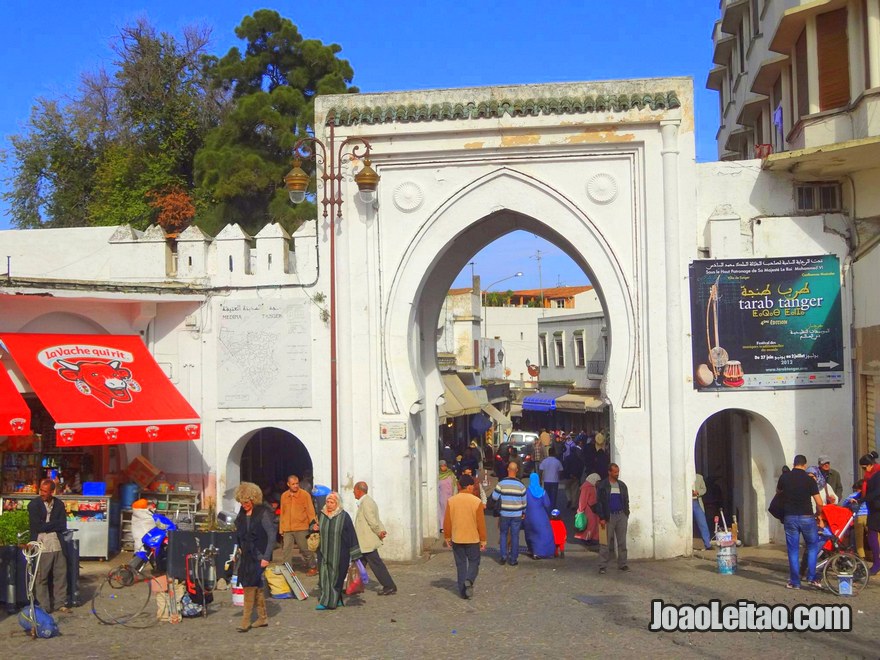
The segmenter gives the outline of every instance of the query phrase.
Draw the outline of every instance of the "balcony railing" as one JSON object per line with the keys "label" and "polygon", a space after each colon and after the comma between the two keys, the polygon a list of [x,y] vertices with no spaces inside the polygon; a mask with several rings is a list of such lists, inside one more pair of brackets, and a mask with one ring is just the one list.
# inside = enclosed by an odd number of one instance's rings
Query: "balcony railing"
{"label": "balcony railing", "polygon": [[587,377],[593,379],[600,379],[605,375],[606,361],[602,360],[591,360],[587,362]]}

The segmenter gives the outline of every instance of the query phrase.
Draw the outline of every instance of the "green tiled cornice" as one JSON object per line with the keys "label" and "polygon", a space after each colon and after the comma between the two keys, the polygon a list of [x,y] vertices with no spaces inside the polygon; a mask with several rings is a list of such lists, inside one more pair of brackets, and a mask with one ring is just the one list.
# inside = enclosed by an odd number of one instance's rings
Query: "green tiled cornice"
{"label": "green tiled cornice", "polygon": [[357,108],[330,108],[327,113],[326,124],[333,123],[337,126],[349,126],[359,124],[377,124],[399,122],[421,122],[466,119],[491,118],[549,115],[566,115],[596,112],[621,112],[636,109],[649,109],[653,111],[678,108],[680,103],[675,91],[656,93],[587,96],[583,97],[533,98],[518,100],[487,101],[460,103],[413,104],[393,106],[381,106]]}

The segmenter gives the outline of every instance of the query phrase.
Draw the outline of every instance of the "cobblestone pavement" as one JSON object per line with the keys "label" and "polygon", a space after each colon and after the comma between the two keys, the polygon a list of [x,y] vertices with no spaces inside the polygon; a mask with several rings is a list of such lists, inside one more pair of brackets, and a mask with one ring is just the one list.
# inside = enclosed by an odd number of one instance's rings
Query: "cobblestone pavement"
{"label": "cobblestone pavement", "polygon": [[[534,561],[524,556],[517,567],[499,566],[497,549],[485,553],[472,601],[464,601],[456,595],[454,563],[450,551],[440,549],[417,562],[388,564],[400,590],[394,597],[378,597],[374,580],[363,595],[351,599],[346,607],[324,613],[313,610],[317,599],[269,601],[270,627],[242,634],[235,631],[241,610],[232,606],[230,591],[218,592],[207,619],[188,619],[177,625],[161,623],[143,630],[99,623],[86,604],[59,618],[62,636],[48,640],[30,640],[19,628],[16,617],[0,613],[0,638],[3,658],[38,652],[71,658],[238,658],[255,653],[320,657],[396,658],[463,657],[590,657],[610,652],[619,657],[753,657],[771,654],[775,657],[878,657],[877,632],[880,621],[880,577],[857,597],[845,599],[814,590],[786,591],[786,559],[780,547],[740,548],[740,570],[733,576],[717,574],[713,551],[703,556],[660,561],[633,561],[628,574],[611,567],[604,577],[597,574],[597,554],[581,545],[568,546],[565,559]],[[715,597],[728,604],[740,599],[790,605],[801,603],[848,604],[853,607],[853,630],[843,633],[653,633],[648,630],[652,598],[677,604],[706,602]],[[107,563],[83,562],[82,592],[87,598],[108,568]],[[301,577],[309,591],[317,587],[317,578]],[[110,565],[126,559],[120,555]]]}

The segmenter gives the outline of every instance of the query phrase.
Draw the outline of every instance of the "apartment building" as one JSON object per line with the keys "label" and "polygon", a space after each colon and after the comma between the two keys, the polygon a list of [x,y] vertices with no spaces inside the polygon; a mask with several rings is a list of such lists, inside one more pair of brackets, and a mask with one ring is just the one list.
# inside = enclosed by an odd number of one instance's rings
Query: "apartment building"
{"label": "apartment building", "polygon": [[844,233],[849,252],[843,263],[844,278],[851,269],[853,328],[856,437],[854,444],[858,453],[876,448],[875,420],[880,369],[880,309],[873,289],[880,274],[880,178],[880,0],[721,0],[719,18],[713,26],[713,67],[708,76],[707,87],[719,91],[720,124],[716,135],[720,161],[761,159],[762,170],[790,178],[792,212],[803,216],[843,214],[848,224]]}

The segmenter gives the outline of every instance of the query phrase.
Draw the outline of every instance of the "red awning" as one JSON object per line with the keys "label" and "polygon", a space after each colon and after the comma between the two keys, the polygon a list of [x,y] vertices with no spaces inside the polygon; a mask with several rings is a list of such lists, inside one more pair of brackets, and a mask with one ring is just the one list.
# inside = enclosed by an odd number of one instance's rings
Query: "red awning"
{"label": "red awning", "polygon": [[0,339],[56,423],[56,442],[59,447],[188,440],[200,438],[200,419],[195,411],[170,382],[138,336],[37,334],[1,333]]}
{"label": "red awning", "polygon": [[0,364],[0,436],[31,435],[31,414],[29,408],[4,368]]}

